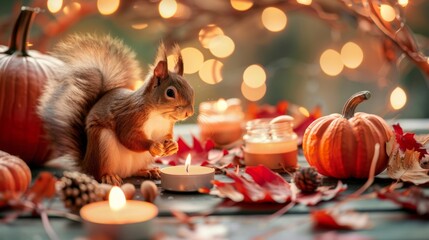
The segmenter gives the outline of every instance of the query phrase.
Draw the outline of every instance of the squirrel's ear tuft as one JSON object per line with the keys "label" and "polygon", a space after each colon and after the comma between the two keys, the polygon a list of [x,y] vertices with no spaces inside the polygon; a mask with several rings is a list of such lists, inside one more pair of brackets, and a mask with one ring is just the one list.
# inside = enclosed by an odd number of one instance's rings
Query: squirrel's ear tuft
{"label": "squirrel's ear tuft", "polygon": [[184,68],[183,60],[180,49],[179,45],[175,44],[173,51],[174,55],[176,59],[175,72],[181,76],[183,76]]}
{"label": "squirrel's ear tuft", "polygon": [[163,42],[161,42],[158,48],[157,55],[155,59],[154,63],[155,67],[160,61],[166,61],[167,63],[167,52],[165,46]]}
{"label": "squirrel's ear tuft", "polygon": [[154,69],[154,76],[160,79],[164,79],[168,77],[168,70],[167,61],[159,61]]}

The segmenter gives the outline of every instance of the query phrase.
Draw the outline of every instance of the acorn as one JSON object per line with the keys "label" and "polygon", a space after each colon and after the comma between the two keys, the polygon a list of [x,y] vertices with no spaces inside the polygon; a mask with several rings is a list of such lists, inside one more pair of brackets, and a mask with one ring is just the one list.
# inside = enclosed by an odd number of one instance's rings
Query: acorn
{"label": "acorn", "polygon": [[154,202],[156,198],[158,195],[158,189],[156,185],[153,181],[145,180],[147,181],[143,181],[140,187],[140,190],[143,197],[147,202]]}

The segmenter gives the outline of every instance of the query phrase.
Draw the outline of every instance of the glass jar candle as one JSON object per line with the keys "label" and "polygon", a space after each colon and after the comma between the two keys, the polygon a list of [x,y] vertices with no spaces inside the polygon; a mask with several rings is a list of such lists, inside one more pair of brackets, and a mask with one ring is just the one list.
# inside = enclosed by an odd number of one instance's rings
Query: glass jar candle
{"label": "glass jar candle", "polygon": [[211,138],[217,147],[218,146],[226,147],[234,144],[235,143],[241,142],[244,131],[242,125],[244,117],[244,113],[243,113],[240,99],[232,98],[227,100],[221,99],[217,101],[209,101],[200,103],[199,108],[199,113],[197,121],[199,126],[201,139],[204,141]]}
{"label": "glass jar candle", "polygon": [[284,115],[271,119],[264,118],[248,121],[246,125],[246,133],[243,138],[244,140],[244,161],[246,165],[253,166],[261,164],[271,169],[293,169],[297,167],[298,150],[297,135],[293,130],[293,118],[290,116]]}

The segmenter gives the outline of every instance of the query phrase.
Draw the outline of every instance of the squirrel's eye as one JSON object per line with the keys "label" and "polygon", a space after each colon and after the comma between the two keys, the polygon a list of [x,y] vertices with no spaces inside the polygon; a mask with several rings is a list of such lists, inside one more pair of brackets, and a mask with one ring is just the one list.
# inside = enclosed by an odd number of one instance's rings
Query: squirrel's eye
{"label": "squirrel's eye", "polygon": [[173,98],[173,100],[176,96],[176,89],[173,87],[169,87],[168,89],[167,87],[166,94],[167,98]]}

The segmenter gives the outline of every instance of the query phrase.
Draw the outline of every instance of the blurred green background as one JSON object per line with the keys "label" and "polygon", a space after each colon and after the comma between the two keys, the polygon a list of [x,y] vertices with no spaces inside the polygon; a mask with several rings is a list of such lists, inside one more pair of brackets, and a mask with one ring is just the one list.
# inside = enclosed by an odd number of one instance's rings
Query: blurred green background
{"label": "blurred green background", "polygon": [[[41,16],[51,24],[61,20],[61,13],[54,14],[46,11],[37,16],[30,35],[30,41],[43,39],[46,44],[40,48],[47,51],[57,42],[69,34],[79,32],[110,34],[118,37],[135,50],[145,70],[152,62],[158,45],[161,40],[169,44],[177,41],[182,48],[191,47],[199,49],[203,54],[205,59],[219,59],[224,65],[222,72],[223,80],[217,84],[213,85],[203,82],[197,73],[186,75],[196,91],[196,108],[201,101],[235,97],[241,99],[245,108],[248,102],[241,92],[244,71],[250,64],[258,64],[264,67],[267,75],[266,86],[266,95],[256,103],[274,105],[282,99],[311,110],[317,105],[321,105],[323,114],[340,112],[347,98],[357,91],[370,90],[373,97],[367,102],[360,105],[357,110],[380,115],[386,118],[429,118],[429,82],[419,69],[406,58],[401,59],[399,51],[394,52],[402,61],[388,62],[383,51],[382,39],[378,31],[363,31],[364,27],[347,11],[338,11],[338,1],[313,1],[313,5],[328,6],[323,9],[340,17],[332,27],[333,23],[322,19],[322,15],[312,12],[293,1],[256,1],[255,5],[247,11],[239,12],[231,8],[229,0],[207,1],[176,1],[186,6],[191,15],[184,19],[164,19],[159,16],[157,7],[159,1],[127,1],[123,0],[117,12],[106,16],[97,13],[81,16],[72,24],[53,36],[43,35],[48,25],[37,21]],[[333,77],[324,74],[319,65],[319,58],[325,49],[332,48],[338,52],[347,41],[353,41],[361,47],[364,53],[363,63],[356,69],[345,69],[338,75]],[[410,0],[408,5],[402,9],[406,22],[414,33],[423,54],[429,54],[429,14],[429,1]],[[212,22],[219,26],[235,43],[234,53],[226,58],[217,58],[198,41],[198,30]],[[46,7],[46,1],[7,1],[1,0],[0,21],[1,26],[0,45],[7,45],[12,26],[11,19],[17,19],[17,5],[26,5]],[[284,11],[287,17],[287,24],[284,30],[277,32],[271,32],[264,28],[260,21],[262,6],[273,5]],[[389,101],[390,93],[399,85],[407,94],[407,103],[401,110],[392,110]],[[141,21],[148,24],[147,28],[140,30],[130,27],[134,23]],[[64,0],[63,7],[74,2]],[[90,0],[74,0],[78,2],[97,2]],[[196,122],[195,115],[186,122]],[[222,13],[216,17],[216,9],[221,9]],[[36,41],[32,49],[39,49]],[[206,2],[202,7],[195,2]]]}

